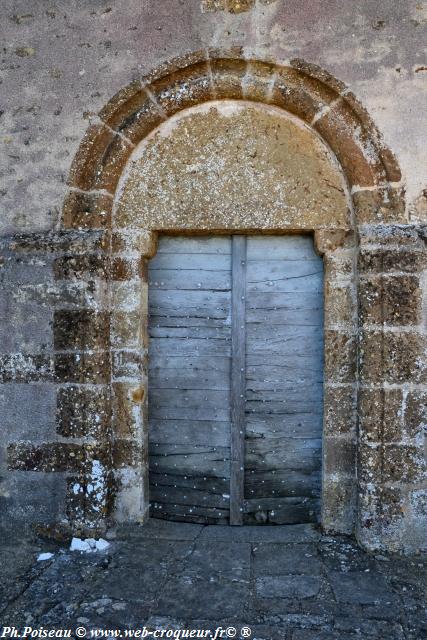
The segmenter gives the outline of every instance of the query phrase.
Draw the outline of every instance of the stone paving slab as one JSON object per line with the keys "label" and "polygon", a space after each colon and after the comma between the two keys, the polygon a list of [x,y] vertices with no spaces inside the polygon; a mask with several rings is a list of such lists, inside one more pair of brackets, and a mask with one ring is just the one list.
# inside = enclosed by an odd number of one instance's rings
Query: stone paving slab
{"label": "stone paving slab", "polygon": [[251,576],[251,545],[247,543],[239,543],[217,542],[213,545],[209,541],[201,540],[195,544],[192,554],[188,555],[183,566],[182,573],[186,576],[197,576],[203,579],[206,578],[210,579],[219,576],[234,581],[246,581],[248,584]]}
{"label": "stone paving slab", "polygon": [[300,544],[296,553],[292,545],[280,543],[272,543],[270,544],[259,544],[253,547],[254,561],[254,570],[257,575],[266,575],[270,576],[281,575],[320,575],[323,570],[323,566],[318,554],[317,549],[315,544]]}
{"label": "stone paving slab", "polygon": [[256,578],[256,592],[258,596],[266,598],[276,598],[295,599],[299,600],[313,597],[319,594],[322,584],[322,580],[318,577],[298,575],[285,575],[283,576],[267,576]]}
{"label": "stone paving slab", "polygon": [[122,526],[117,528],[117,537],[124,540],[135,539],[140,540],[145,539],[192,540],[198,537],[205,527],[201,525],[189,523],[177,522],[172,522],[154,518],[149,520],[144,525]]}
{"label": "stone paving slab", "polygon": [[342,640],[427,640],[426,583],[427,556],[408,558],[363,553],[352,540],[344,537],[321,537],[312,526],[260,527],[228,527],[189,525],[151,521],[148,526],[129,527],[129,536],[123,526],[106,552],[87,554],[49,546],[55,557],[45,562],[36,562],[37,555],[44,548],[39,544],[4,550],[0,567],[0,582],[3,594],[0,606],[0,620],[5,625],[57,628],[83,626],[88,629],[181,628],[211,628],[235,626],[238,639],[242,627],[249,626],[255,640]]}
{"label": "stone paving slab", "polygon": [[222,541],[247,542],[255,543],[260,542],[268,543],[277,542],[293,544],[298,544],[310,542],[316,542],[320,539],[321,535],[315,525],[307,524],[299,525],[277,526],[254,526],[232,527],[221,525],[211,526],[205,527],[201,534],[202,539]]}
{"label": "stone paving slab", "polygon": [[156,604],[156,611],[161,615],[171,615],[182,618],[192,613],[192,617],[198,617],[204,614],[213,619],[218,618],[235,616],[240,619],[244,619],[243,610],[247,606],[249,595],[249,583],[237,582],[219,578],[211,578],[207,581],[202,579],[182,576],[167,585]]}
{"label": "stone paving slab", "polygon": [[384,604],[389,605],[398,604],[398,596],[391,589],[384,575],[358,571],[348,572],[349,573],[330,572],[329,576],[335,597],[338,602],[344,602],[352,604]]}
{"label": "stone paving slab", "polygon": [[187,556],[192,554],[194,549],[194,540],[172,540],[159,538],[154,545],[152,540],[145,539],[141,540],[133,540],[129,542],[121,542],[114,545],[115,552],[111,561],[111,566],[130,566],[134,568],[139,567],[142,571],[148,566],[164,566],[184,560]]}
{"label": "stone paving slab", "polygon": [[34,560],[40,549],[35,545],[28,545],[22,546],[18,551],[16,546],[3,545],[1,549],[0,576],[0,603],[4,603],[18,597],[20,593],[26,587],[27,579],[31,582],[31,570],[34,566]]}

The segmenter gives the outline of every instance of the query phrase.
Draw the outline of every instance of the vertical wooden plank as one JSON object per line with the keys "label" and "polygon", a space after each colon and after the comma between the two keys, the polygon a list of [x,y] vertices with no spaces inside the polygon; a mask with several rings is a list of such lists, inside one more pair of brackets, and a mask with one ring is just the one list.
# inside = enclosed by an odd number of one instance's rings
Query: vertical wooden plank
{"label": "vertical wooden plank", "polygon": [[244,484],[244,454],[245,432],[245,329],[246,321],[245,317],[246,279],[246,236],[233,235],[232,240],[232,352],[231,375],[231,458],[230,481],[230,525],[243,525]]}
{"label": "vertical wooden plank", "polygon": [[252,236],[247,238],[246,305],[246,411],[244,524],[288,524],[318,521],[320,511],[323,398],[323,267],[321,258],[315,254],[312,238],[291,235],[278,237]]}
{"label": "vertical wooden plank", "polygon": [[149,455],[149,483],[151,516],[163,519],[211,524],[229,522],[230,462],[231,302],[231,236],[181,237],[160,235],[157,255],[149,262],[149,364],[148,387]]}

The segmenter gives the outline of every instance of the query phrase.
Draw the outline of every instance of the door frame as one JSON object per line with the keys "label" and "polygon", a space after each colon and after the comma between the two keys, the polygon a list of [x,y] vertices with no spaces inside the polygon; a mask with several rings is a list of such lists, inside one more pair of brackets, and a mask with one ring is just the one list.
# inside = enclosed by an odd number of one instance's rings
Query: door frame
{"label": "door frame", "polygon": [[[336,530],[337,508],[341,516],[340,529],[352,527],[355,513],[357,492],[356,477],[356,439],[357,417],[356,407],[357,389],[357,313],[355,303],[357,296],[356,282],[357,244],[355,234],[346,230],[316,230],[306,235],[313,235],[315,251],[323,258],[324,272],[323,300],[324,304],[324,377],[322,459],[321,525],[327,530]],[[145,231],[140,243],[142,257],[146,263],[144,271],[148,270],[148,261],[156,254],[159,232]],[[149,501],[148,458],[144,458],[140,471],[143,481],[146,509],[142,519],[148,518]],[[143,340],[144,350],[148,349],[148,315],[141,315],[140,334]],[[148,310],[148,286],[146,276],[141,282],[141,307]],[[241,440],[236,440],[234,447],[237,467],[243,451]],[[206,235],[196,228],[193,233],[188,228],[174,231],[178,235]],[[143,424],[148,425],[148,394],[144,393]],[[237,371],[232,378],[235,385],[234,392],[240,395],[241,377]],[[252,233],[239,233],[229,229],[223,229],[218,232],[237,237],[246,237]],[[148,430],[144,429],[143,435],[144,441],[143,450],[148,451]],[[234,524],[240,524],[239,515],[235,504]],[[282,233],[263,234],[268,235],[288,235],[290,230],[284,229]],[[148,384],[147,364],[144,373],[145,389]],[[235,480],[238,492],[244,492],[236,476]],[[236,419],[240,420],[241,408],[238,402]]]}
{"label": "door frame", "polygon": [[[223,236],[209,233],[196,235],[186,232],[173,237],[186,240],[205,237],[210,238],[226,237],[230,239],[230,308],[231,323],[230,330],[231,350],[229,358],[230,362],[229,395],[230,417],[230,449],[229,458],[230,466],[229,489],[229,516],[228,521],[230,525],[244,525],[244,516],[247,511],[247,501],[245,497],[245,463],[247,412],[246,406],[247,374],[246,365],[247,347],[246,343],[247,315],[247,300],[248,238],[252,235],[236,233],[231,233]],[[271,235],[265,234],[257,237],[272,238],[291,237],[291,234]],[[171,270],[171,265],[164,264],[161,268]],[[162,236],[172,237],[166,234],[158,234],[157,243]],[[191,254],[191,246],[187,251],[180,255]],[[322,292],[322,326],[323,324],[323,290]],[[150,420],[148,426],[148,438],[150,438]],[[148,315],[148,326],[153,326]],[[148,391],[148,408],[151,401]],[[322,388],[323,386],[323,366],[322,368]],[[151,505],[151,495],[147,497]],[[149,287],[147,296],[151,296]],[[149,487],[153,486],[149,478]],[[162,255],[168,256],[167,252]]]}

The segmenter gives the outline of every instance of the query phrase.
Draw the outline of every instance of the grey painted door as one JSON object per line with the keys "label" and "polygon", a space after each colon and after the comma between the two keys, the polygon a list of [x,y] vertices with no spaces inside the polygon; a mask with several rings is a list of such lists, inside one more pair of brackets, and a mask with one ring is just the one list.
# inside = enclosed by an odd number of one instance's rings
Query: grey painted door
{"label": "grey painted door", "polygon": [[149,441],[151,514],[156,517],[197,522],[240,523],[283,523],[316,521],[320,507],[320,469],[321,465],[323,328],[322,261],[314,252],[312,238],[302,236],[251,236],[179,237],[161,236],[157,255],[150,263],[149,276],[150,347],[149,354]]}

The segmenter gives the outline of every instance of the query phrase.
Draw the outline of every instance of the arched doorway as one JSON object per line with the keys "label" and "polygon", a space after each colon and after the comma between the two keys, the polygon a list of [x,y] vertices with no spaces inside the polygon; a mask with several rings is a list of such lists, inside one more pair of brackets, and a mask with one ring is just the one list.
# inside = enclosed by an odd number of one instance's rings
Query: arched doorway
{"label": "arched doorway", "polygon": [[[322,443],[327,452],[329,437],[323,438],[323,264],[315,252],[312,234],[316,228],[338,223],[351,230],[352,222],[347,184],[330,149],[302,122],[281,110],[254,102],[223,100],[184,109],[153,131],[133,152],[121,178],[113,214],[116,226],[129,229],[154,228],[158,234],[156,255],[148,264],[148,399],[147,416],[150,513],[158,517],[196,522],[273,523],[321,521]],[[354,284],[351,272],[343,286],[350,298]],[[348,460],[349,475],[356,473],[354,453]],[[345,327],[346,339],[354,337],[354,327]],[[210,232],[209,236],[190,235]]]}
{"label": "arched doorway", "polygon": [[[359,379],[357,343],[360,330],[357,309],[357,271],[358,231],[366,224],[405,221],[399,169],[364,110],[341,83],[322,70],[297,60],[288,67],[245,60],[237,51],[197,53],[177,61],[146,79],[124,89],[100,112],[99,119],[91,125],[72,166],[69,180],[70,190],[64,205],[64,227],[100,231],[106,267],[99,270],[99,277],[109,283],[111,377],[109,381],[111,416],[109,427],[90,450],[81,475],[90,483],[90,457],[102,455],[107,464],[100,480],[110,496],[108,510],[118,520],[144,519],[148,509],[147,384],[147,261],[156,253],[157,233],[219,232],[224,233],[314,233],[316,249],[325,259],[325,340],[322,521],[323,528],[350,533],[355,527],[357,493],[365,505],[363,519],[371,525],[376,503],[372,497],[383,481],[356,480],[356,450],[360,447],[356,428]],[[339,178],[339,188],[324,181],[321,189],[290,189],[276,194],[275,206],[251,208],[253,218],[246,218],[249,209],[241,206],[233,210],[230,199],[220,200],[220,207],[207,211],[193,206],[194,194],[213,195],[202,180],[190,196],[171,188],[174,199],[163,198],[159,207],[139,197],[142,179],[132,180],[132,153],[160,125],[166,123],[165,146],[168,142],[167,125],[173,128],[172,114],[214,100],[249,101],[279,108],[289,121],[296,116],[316,142],[306,153],[307,167],[319,142],[332,150],[330,168]],[[105,510],[96,508],[96,496],[88,494],[84,509],[69,518],[90,527],[101,521]],[[246,192],[256,196],[258,206],[269,190],[257,189]],[[95,366],[89,353],[87,366]],[[292,197],[297,196],[297,207],[292,206]],[[315,201],[320,192],[327,196]],[[268,172],[258,172],[261,180]],[[240,163],[234,168],[239,175]]]}

